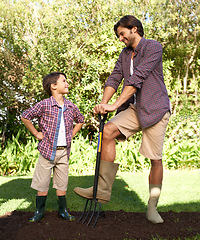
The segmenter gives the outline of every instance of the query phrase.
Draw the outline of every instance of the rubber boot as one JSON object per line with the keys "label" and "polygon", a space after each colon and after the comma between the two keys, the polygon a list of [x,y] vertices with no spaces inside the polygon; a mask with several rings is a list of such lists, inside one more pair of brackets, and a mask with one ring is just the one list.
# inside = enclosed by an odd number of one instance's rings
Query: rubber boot
{"label": "rubber boot", "polygon": [[155,224],[159,223],[163,223],[164,221],[161,217],[157,211],[157,205],[161,191],[162,184],[157,185],[153,184],[149,184],[149,189],[150,197],[149,197],[147,213],[146,215],[148,220]]}
{"label": "rubber boot", "polygon": [[36,196],[36,209],[35,213],[33,217],[28,220],[31,222],[36,222],[42,219],[43,219],[44,215],[44,210],[47,196]]}
{"label": "rubber boot", "polygon": [[68,211],[67,210],[66,198],[65,195],[63,196],[58,196],[59,211],[58,213],[59,217],[63,218],[63,219],[71,221],[71,220],[75,220],[75,217],[70,215]]}
{"label": "rubber boot", "polygon": [[[111,194],[112,188],[119,165],[115,163],[101,160],[100,164],[99,175],[97,193],[97,197],[98,201],[102,203],[106,203],[110,201]],[[84,188],[77,187],[74,189],[75,193],[84,198],[88,199],[92,199],[93,197],[93,187],[88,188],[84,189]]]}

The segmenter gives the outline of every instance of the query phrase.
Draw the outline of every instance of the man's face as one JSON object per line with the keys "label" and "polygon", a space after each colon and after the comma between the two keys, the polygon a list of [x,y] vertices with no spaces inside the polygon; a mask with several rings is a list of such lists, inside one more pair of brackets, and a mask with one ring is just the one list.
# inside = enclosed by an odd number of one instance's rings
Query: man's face
{"label": "man's face", "polygon": [[133,47],[135,40],[136,34],[135,36],[137,29],[137,27],[133,27],[132,29],[125,28],[120,26],[117,29],[117,34],[119,38],[119,41],[124,42],[124,43],[126,46],[127,47]]}

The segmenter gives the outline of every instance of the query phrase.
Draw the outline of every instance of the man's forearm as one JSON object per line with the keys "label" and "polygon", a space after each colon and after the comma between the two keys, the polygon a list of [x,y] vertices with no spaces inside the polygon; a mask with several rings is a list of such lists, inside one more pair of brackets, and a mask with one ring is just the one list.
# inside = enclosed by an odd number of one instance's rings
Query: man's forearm
{"label": "man's forearm", "polygon": [[93,112],[96,114],[99,113],[104,114],[108,112],[112,112],[116,110],[124,103],[136,92],[136,88],[135,88],[131,86],[126,86],[123,91],[114,104],[110,105],[106,103],[101,102],[100,104],[96,105]]}
{"label": "man's forearm", "polygon": [[125,86],[124,90],[123,91],[116,101],[113,105],[117,108],[118,108],[124,103],[136,92],[136,88],[135,88],[132,86]]}
{"label": "man's forearm", "polygon": [[102,104],[107,104],[114,94],[115,93],[115,89],[112,87],[109,86],[105,88],[103,96],[101,103]]}

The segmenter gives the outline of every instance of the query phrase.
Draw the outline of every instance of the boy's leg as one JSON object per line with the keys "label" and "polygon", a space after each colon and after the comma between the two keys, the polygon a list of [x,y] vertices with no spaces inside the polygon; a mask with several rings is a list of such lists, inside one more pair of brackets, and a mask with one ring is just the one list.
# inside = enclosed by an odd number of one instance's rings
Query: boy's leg
{"label": "boy's leg", "polygon": [[48,192],[50,179],[53,166],[53,162],[51,162],[43,157],[40,153],[39,155],[39,159],[36,166],[33,177],[31,187],[36,190],[37,190],[36,203],[36,210],[33,217],[29,219],[29,221],[34,222],[41,220],[44,216],[44,212],[46,200]]}
{"label": "boy's leg", "polygon": [[61,196],[65,195],[64,196],[66,195],[66,191],[58,190],[57,188],[56,193],[58,197]]}
{"label": "boy's leg", "polygon": [[39,158],[37,163],[36,166],[33,177],[31,185],[31,189],[32,188],[38,191],[39,196],[43,196],[47,195],[49,188],[49,182],[50,184],[52,170],[54,166],[54,162],[49,160],[45,158],[40,154],[39,153]]}
{"label": "boy's leg", "polygon": [[56,151],[55,164],[53,178],[53,187],[56,188],[56,192],[58,200],[59,207],[59,211],[58,213],[59,217],[63,218],[63,219],[71,221],[71,220],[75,220],[75,217],[70,215],[67,209],[66,196],[66,192],[68,184],[68,175],[69,163],[68,159],[69,155],[69,149],[65,148],[67,149],[62,150],[58,150]]}
{"label": "boy's leg", "polygon": [[43,192],[39,191],[37,192],[37,196],[47,196],[48,195],[48,191]]}
{"label": "boy's leg", "polygon": [[36,210],[34,214],[35,215],[28,220],[31,222],[35,222],[40,220],[43,219],[44,215],[44,212],[45,204],[47,196],[36,196]]}
{"label": "boy's leg", "polygon": [[69,214],[68,209],[67,211],[67,207],[66,196],[64,195],[59,195],[58,197],[59,211],[58,213],[59,217],[63,218],[63,219],[71,221],[76,219],[75,218],[75,217]]}

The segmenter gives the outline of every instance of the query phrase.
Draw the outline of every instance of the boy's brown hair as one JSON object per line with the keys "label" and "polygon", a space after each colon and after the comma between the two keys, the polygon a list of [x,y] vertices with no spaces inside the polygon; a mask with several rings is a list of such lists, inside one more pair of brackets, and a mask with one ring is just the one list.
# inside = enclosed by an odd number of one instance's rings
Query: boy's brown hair
{"label": "boy's brown hair", "polygon": [[65,79],[66,77],[66,75],[64,73],[60,72],[53,72],[47,75],[43,78],[43,88],[48,95],[51,96],[52,96],[51,89],[51,84],[56,84],[58,79],[60,75],[64,75]]}

